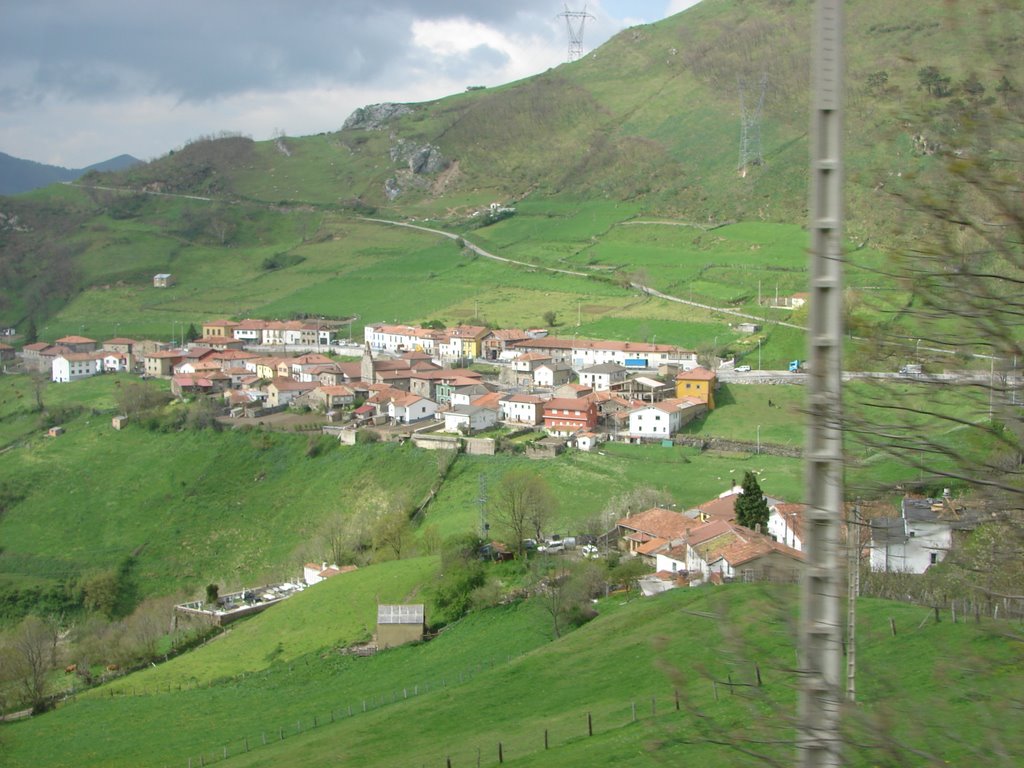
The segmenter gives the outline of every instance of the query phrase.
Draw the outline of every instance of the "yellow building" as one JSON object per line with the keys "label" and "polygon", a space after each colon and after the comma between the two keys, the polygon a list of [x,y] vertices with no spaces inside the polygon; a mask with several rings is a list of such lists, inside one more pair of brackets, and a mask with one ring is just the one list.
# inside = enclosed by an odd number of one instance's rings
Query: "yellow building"
{"label": "yellow building", "polygon": [[714,390],[717,385],[717,376],[714,372],[702,367],[697,367],[691,370],[678,373],[676,377],[676,398],[693,397],[698,398],[707,405],[709,410],[714,409]]}

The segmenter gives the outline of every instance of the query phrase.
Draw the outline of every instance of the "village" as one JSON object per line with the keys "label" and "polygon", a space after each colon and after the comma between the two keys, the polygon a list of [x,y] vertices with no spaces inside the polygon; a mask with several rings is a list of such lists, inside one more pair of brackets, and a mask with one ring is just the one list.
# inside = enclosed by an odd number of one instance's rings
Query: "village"
{"label": "village", "polygon": [[[715,409],[716,372],[699,365],[695,352],[666,344],[550,337],[546,329],[496,329],[465,324],[442,329],[398,324],[366,324],[361,345],[341,336],[345,322],[248,320],[203,322],[201,336],[182,344],[114,337],[102,342],[78,335],[26,345],[19,354],[25,370],[49,375],[53,382],[67,383],[108,372],[135,372],[146,378],[169,380],[172,394],[181,399],[207,398],[220,405],[226,419],[268,419],[284,411],[320,414],[321,430],[352,446],[363,429],[388,439],[411,440],[417,447],[494,454],[497,441],[487,435],[495,429],[538,436],[525,445],[530,456],[545,459],[566,450],[596,451],[606,441],[672,445],[681,427]],[[602,542],[605,551],[613,550],[644,561],[652,572],[639,581],[644,595],[673,587],[727,581],[796,581],[801,566],[804,505],[765,497],[766,518],[746,527],[737,521],[736,500],[744,490],[737,484],[716,498],[685,511],[655,507],[620,520]],[[873,518],[858,537],[873,571],[921,573],[940,561],[984,520],[946,495],[939,500],[905,497],[898,514]],[[346,570],[335,564],[307,564],[301,583],[307,586]],[[495,541],[488,553],[495,558],[511,557],[511,548]],[[549,553],[572,548],[548,541]]]}

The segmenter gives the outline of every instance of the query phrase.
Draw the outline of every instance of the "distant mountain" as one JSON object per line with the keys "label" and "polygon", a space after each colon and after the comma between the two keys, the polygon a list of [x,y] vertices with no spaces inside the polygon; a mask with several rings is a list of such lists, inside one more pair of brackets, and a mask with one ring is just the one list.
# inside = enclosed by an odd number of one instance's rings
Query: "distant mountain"
{"label": "distant mountain", "polygon": [[90,171],[110,172],[124,170],[140,163],[136,157],[125,154],[79,169],[72,169],[39,163],[34,161],[16,158],[0,151],[0,195],[11,195],[25,192],[59,182],[72,181]]}

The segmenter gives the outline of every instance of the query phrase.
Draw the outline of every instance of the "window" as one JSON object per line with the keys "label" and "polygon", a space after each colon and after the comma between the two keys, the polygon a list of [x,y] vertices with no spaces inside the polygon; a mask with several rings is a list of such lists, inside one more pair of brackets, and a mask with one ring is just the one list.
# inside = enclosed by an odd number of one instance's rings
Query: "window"
{"label": "window", "polygon": [[931,552],[930,555],[930,564],[935,564],[938,562],[937,557],[937,552]]}

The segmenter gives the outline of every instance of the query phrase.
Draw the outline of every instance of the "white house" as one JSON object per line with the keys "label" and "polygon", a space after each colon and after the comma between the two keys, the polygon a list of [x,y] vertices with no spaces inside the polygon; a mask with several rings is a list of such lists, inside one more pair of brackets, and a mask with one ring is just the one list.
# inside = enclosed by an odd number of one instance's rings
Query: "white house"
{"label": "white house", "polygon": [[566,363],[551,362],[540,365],[534,371],[534,382],[537,386],[546,387],[555,387],[569,382],[572,377],[572,370],[570,365]]}
{"label": "white house", "polygon": [[798,551],[802,551],[803,522],[806,505],[793,503],[780,503],[771,506],[767,529],[767,534],[776,541],[781,543]]}
{"label": "white house", "polygon": [[126,354],[118,352],[108,352],[103,353],[102,364],[102,369],[107,372],[125,372],[129,370],[129,358]]}
{"label": "white house", "polygon": [[414,326],[381,324],[364,326],[364,341],[374,350],[381,350],[393,352],[420,351],[430,354],[434,354],[443,337],[441,333],[437,331]]}
{"label": "white house", "polygon": [[55,357],[52,363],[52,381],[65,383],[97,375],[102,372],[103,358],[102,353],[73,353],[69,352]]}
{"label": "white house", "polygon": [[629,414],[629,438],[668,439],[677,431],[681,422],[681,410],[671,401],[662,401],[634,409]]}
{"label": "white house", "polygon": [[536,395],[516,394],[501,399],[499,403],[501,420],[508,422],[535,425],[543,422],[543,406],[545,399]]}
{"label": "white house", "polygon": [[457,405],[444,414],[445,432],[455,432],[464,431],[470,433],[486,429],[497,424],[497,411],[492,408],[470,405]]}
{"label": "white house", "polygon": [[687,571],[687,546],[684,544],[680,544],[669,549],[657,553],[655,557],[655,570],[659,572],[663,571],[674,573]]}
{"label": "white house", "polygon": [[878,518],[871,521],[870,562],[872,571],[923,573],[932,565],[942,561],[953,546],[955,532],[973,530],[979,522],[977,518],[956,507],[952,499],[945,496],[941,499],[903,498],[901,506],[901,516],[897,518]]}
{"label": "white house", "polygon": [[610,362],[587,367],[579,370],[579,376],[580,384],[591,387],[595,391],[609,391],[613,385],[624,383],[629,370],[615,362]]}
{"label": "white house", "polygon": [[421,396],[410,393],[396,391],[387,402],[386,411],[388,418],[394,422],[407,424],[433,417],[438,408],[437,403]]}

